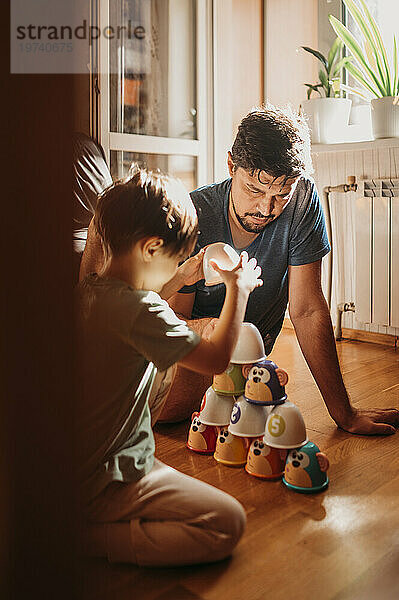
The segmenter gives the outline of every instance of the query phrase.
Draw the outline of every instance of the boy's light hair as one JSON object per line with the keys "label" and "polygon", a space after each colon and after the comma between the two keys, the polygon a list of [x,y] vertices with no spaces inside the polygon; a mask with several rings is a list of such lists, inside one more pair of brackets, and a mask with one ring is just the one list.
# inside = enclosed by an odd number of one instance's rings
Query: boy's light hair
{"label": "boy's light hair", "polygon": [[102,193],[98,200],[94,221],[96,229],[101,238],[106,258],[123,254],[129,251],[133,245],[143,238],[155,236],[161,238],[168,253],[185,257],[193,252],[198,232],[198,221],[195,208],[187,191],[179,180],[158,172],[148,171],[133,164],[127,178],[117,182]]}

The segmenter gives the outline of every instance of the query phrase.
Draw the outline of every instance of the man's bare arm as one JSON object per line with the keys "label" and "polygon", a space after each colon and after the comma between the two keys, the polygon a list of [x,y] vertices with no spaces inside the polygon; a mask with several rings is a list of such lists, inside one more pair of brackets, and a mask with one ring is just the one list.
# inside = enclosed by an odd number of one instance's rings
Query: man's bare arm
{"label": "man's bare arm", "polygon": [[211,318],[191,319],[192,310],[196,293],[177,293],[167,300],[171,307],[178,316],[187,322],[188,326],[201,336],[203,334],[205,327],[215,320]]}
{"label": "man's bare arm", "polygon": [[329,310],[321,288],[321,260],[307,265],[289,267],[289,311],[299,344],[309,367],[322,395],[331,416],[340,427],[352,433],[367,434],[390,434],[395,432],[394,426],[399,426],[399,411],[394,409],[381,409],[359,410],[352,407],[342,376],[337,355],[334,335]]}

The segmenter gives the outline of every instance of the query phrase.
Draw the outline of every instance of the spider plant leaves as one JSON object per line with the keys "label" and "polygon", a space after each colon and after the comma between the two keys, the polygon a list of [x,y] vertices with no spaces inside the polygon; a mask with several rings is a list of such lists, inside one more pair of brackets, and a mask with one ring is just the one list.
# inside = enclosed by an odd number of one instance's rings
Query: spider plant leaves
{"label": "spider plant leaves", "polygon": [[[390,87],[389,74],[389,70],[383,70],[383,57],[377,46],[376,39],[367,24],[364,15],[353,0],[345,0],[345,4],[358,26],[364,37],[364,44],[366,55],[372,70],[378,70],[379,75],[382,85],[386,90]],[[374,25],[376,26],[375,20]]]}
{"label": "spider plant leaves", "polygon": [[328,64],[327,60],[322,53],[309,47],[303,46],[302,47],[303,49],[313,55],[322,63],[328,73]]}
{"label": "spider plant leaves", "polygon": [[339,37],[337,37],[334,41],[332,45],[328,54],[327,61],[328,65],[327,69],[329,73],[330,73],[338,54],[341,50],[343,46],[343,44]]}
{"label": "spider plant leaves", "polygon": [[345,57],[341,59],[335,64],[333,69],[331,73],[330,72],[331,77],[334,77],[342,68],[346,67],[346,65],[352,61],[352,57],[348,56],[350,57]]}
{"label": "spider plant leaves", "polygon": [[[376,76],[371,69],[366,59],[358,42],[346,27],[337,19],[332,14],[328,17],[334,30],[351,52],[358,65],[362,68],[373,83],[378,91],[379,92],[372,92],[377,96],[386,96],[384,84]],[[354,67],[350,62],[346,67],[348,71],[350,67]]]}
{"label": "spider plant leaves", "polygon": [[341,84],[341,89],[348,93],[356,95],[365,100],[369,101],[370,99],[370,95],[367,95],[367,92],[352,87],[345,84]]}
{"label": "spider plant leaves", "polygon": [[347,71],[363,86],[370,91],[373,97],[381,97],[376,88],[372,84],[372,83],[367,80],[365,76],[356,66],[351,63],[346,65]]}
{"label": "spider plant leaves", "polygon": [[394,77],[392,89],[393,95],[398,95],[399,93],[399,80],[398,59],[398,51],[397,46],[396,37],[394,34]]}
{"label": "spider plant leaves", "polygon": [[[364,0],[359,0],[362,7],[365,15],[368,20],[374,36],[376,40],[378,48],[382,56],[386,74],[386,92],[384,95],[388,96],[391,95],[390,70],[388,64],[388,59],[386,50],[384,45],[379,27],[375,20],[371,14],[367,5]],[[345,4],[349,1],[348,0],[344,0]],[[377,59],[377,64],[379,62]]]}

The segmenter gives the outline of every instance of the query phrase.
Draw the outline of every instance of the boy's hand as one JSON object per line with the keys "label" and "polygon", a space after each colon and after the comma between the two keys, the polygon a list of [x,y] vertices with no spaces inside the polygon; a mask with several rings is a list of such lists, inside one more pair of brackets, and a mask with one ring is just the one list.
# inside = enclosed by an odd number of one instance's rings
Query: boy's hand
{"label": "boy's hand", "polygon": [[234,286],[249,294],[251,292],[257,287],[263,285],[263,281],[260,277],[261,273],[261,267],[257,266],[257,262],[255,258],[248,259],[248,255],[245,251],[240,254],[240,260],[237,266],[231,270],[225,270],[219,267],[216,261],[210,261],[210,263],[215,270],[220,274],[226,286]]}
{"label": "boy's hand", "polygon": [[198,281],[204,278],[203,267],[203,258],[206,248],[202,248],[196,255],[189,258],[183,263],[178,267],[177,274],[182,281],[183,281],[183,285],[192,285]]}
{"label": "boy's hand", "polygon": [[204,328],[202,332],[202,338],[208,342],[211,338],[217,324],[219,320],[218,318],[213,318]]}

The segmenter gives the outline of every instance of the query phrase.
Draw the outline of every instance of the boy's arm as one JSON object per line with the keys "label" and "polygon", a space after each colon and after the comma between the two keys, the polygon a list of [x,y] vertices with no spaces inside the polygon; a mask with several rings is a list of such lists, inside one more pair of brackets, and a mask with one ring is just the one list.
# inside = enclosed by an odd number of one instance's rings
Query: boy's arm
{"label": "boy's arm", "polygon": [[221,269],[214,262],[213,267],[221,274],[226,286],[226,296],[220,317],[217,321],[213,330],[209,335],[208,341],[202,338],[199,344],[186,356],[178,363],[184,367],[203,374],[210,375],[225,371],[230,361],[231,356],[238,339],[241,324],[244,318],[247,303],[250,292],[263,283],[259,278],[261,270],[256,264],[255,258],[248,261],[247,253],[243,253],[237,267],[231,271],[225,271]]}

